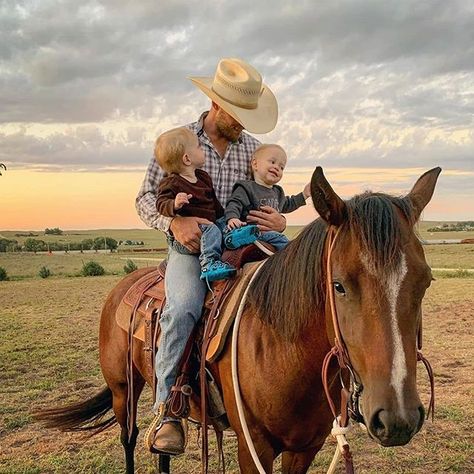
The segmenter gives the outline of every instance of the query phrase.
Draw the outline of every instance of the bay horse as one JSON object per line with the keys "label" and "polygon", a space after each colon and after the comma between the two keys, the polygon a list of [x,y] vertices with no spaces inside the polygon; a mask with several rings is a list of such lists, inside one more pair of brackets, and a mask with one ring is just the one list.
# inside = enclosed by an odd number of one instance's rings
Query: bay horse
{"label": "bay horse", "polygon": [[[274,459],[282,453],[282,473],[305,473],[331,431],[333,416],[325,396],[321,371],[325,356],[330,350],[335,337],[328,292],[332,291],[339,332],[351,363],[354,380],[360,388],[357,409],[370,437],[383,446],[405,445],[420,430],[426,414],[416,388],[417,339],[421,326],[421,303],[432,276],[414,226],[433,194],[440,168],[431,169],[419,178],[408,195],[401,198],[367,191],[345,202],[334,192],[319,166],[313,174],[311,182],[312,201],[320,217],[306,227],[286,248],[267,259],[250,287],[240,322],[237,353],[241,395],[248,429],[261,465],[266,472],[272,472]],[[50,425],[66,430],[90,429],[99,432],[119,422],[128,474],[134,471],[134,450],[138,433],[136,424],[130,434],[127,429],[127,334],[116,324],[115,311],[128,288],[150,269],[141,269],[124,278],[110,293],[103,307],[100,325],[100,364],[107,386],[93,398],[71,406],[47,410],[38,416]],[[231,345],[228,341],[220,358],[209,367],[220,384],[230,425],[237,435],[240,471],[247,474],[258,472],[245,439],[236,404],[231,373]],[[136,342],[134,354],[134,398],[135,404],[148,378],[143,344]],[[340,368],[331,363],[328,369],[327,388],[334,400],[341,389]],[[338,235],[332,246],[328,266],[328,235],[336,229]],[[108,419],[103,418],[112,407],[114,414]]]}

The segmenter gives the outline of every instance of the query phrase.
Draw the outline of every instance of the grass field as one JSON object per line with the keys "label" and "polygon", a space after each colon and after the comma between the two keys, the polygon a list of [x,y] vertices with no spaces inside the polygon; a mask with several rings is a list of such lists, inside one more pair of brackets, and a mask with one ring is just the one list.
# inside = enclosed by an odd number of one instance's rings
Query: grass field
{"label": "grass field", "polygon": [[[0,473],[123,473],[122,451],[116,427],[90,440],[78,434],[65,434],[45,430],[32,421],[31,410],[83,399],[93,394],[103,383],[98,363],[97,339],[100,308],[107,294],[122,276],[110,274],[102,277],[64,277],[76,274],[82,263],[90,255],[38,255],[0,254],[0,266],[8,267],[10,273],[22,278],[15,281],[0,282],[0,331],[2,338],[0,355]],[[358,473],[415,473],[474,472],[472,432],[470,422],[474,414],[473,398],[472,309],[474,305],[474,275],[465,273],[464,278],[446,278],[441,273],[427,293],[424,308],[424,352],[434,366],[437,389],[437,415],[434,424],[429,421],[408,447],[392,449],[380,448],[359,431],[350,437]],[[474,245],[439,245],[425,247],[429,263],[435,268],[474,268]],[[200,473],[199,452],[195,430],[192,430],[187,454],[173,461],[173,473]],[[126,257],[121,254],[93,254],[95,258],[111,273],[120,273]],[[328,440],[325,447],[317,457],[310,473],[326,472],[334,447],[333,440]],[[224,438],[228,473],[238,473],[235,439],[230,435]],[[137,473],[154,472],[150,455],[143,449],[141,436],[137,450]],[[151,393],[147,389],[140,403],[139,424],[142,431],[150,420]],[[38,268],[46,262],[56,276],[45,281],[35,277]],[[426,374],[420,369],[419,382],[424,401],[428,401],[428,384]],[[136,260],[139,266],[155,264],[152,260]],[[145,254],[136,258],[159,258],[162,256]],[[217,465],[214,461],[209,472],[215,472]]]}

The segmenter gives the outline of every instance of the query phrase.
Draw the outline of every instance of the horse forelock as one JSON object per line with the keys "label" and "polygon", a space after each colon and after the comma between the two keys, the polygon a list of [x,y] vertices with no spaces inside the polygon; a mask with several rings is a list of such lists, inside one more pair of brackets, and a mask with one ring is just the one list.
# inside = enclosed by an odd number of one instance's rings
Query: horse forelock
{"label": "horse forelock", "polygon": [[[265,263],[249,291],[248,300],[249,305],[261,320],[269,324],[286,340],[295,341],[303,329],[316,317],[324,312],[325,295],[324,264],[323,258],[328,225],[320,218],[306,226],[298,236],[283,250],[270,257]],[[368,260],[367,265],[375,271],[381,268],[390,268],[401,254],[402,231],[397,208],[412,227],[416,221],[410,201],[405,198],[399,198],[380,193],[365,192],[346,201],[348,220],[342,225],[341,238],[349,232],[359,240],[359,246]]]}
{"label": "horse forelock", "polygon": [[397,208],[412,228],[415,222],[414,212],[411,203],[408,199],[395,197],[385,194],[379,193],[365,192],[346,202],[348,213],[348,226],[352,236],[358,240],[362,256],[368,269],[375,273],[383,269],[390,269],[399,261],[402,247],[402,227]]}

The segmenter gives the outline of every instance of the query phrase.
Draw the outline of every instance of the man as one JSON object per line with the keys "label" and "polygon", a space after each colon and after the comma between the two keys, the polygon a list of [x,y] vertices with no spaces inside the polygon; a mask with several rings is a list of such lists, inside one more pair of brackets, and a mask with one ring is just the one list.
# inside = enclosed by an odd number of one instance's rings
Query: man
{"label": "man", "polygon": [[[149,226],[161,230],[174,238],[196,255],[187,255],[170,250],[168,260],[165,282],[167,303],[160,319],[161,336],[156,358],[157,389],[154,410],[156,415],[144,439],[150,451],[171,454],[180,454],[184,452],[184,435],[180,420],[164,416],[167,399],[177,376],[177,368],[189,336],[200,317],[207,289],[206,281],[200,280],[200,264],[198,259],[201,231],[198,224],[209,224],[205,218],[178,216],[170,218],[158,214],[156,207],[158,184],[165,174],[153,158],[150,163],[136,201],[136,208],[141,219]],[[250,158],[260,142],[242,130],[256,133],[267,133],[274,129],[278,114],[277,102],[271,90],[264,84],[257,70],[242,60],[228,58],[220,60],[214,77],[190,77],[191,81],[212,100],[210,111],[202,113],[198,121],[186,126],[197,135],[206,159],[203,169],[211,176],[217,197],[224,207],[230,195],[233,185],[238,179],[250,179]],[[246,220],[258,225],[261,230],[283,231],[286,226],[285,218],[272,208],[264,207],[257,211],[252,211]]]}

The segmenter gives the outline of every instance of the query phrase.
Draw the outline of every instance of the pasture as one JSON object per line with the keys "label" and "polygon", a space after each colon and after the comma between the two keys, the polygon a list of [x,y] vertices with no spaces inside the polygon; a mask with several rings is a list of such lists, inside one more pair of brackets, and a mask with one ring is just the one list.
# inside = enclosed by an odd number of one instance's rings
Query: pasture
{"label": "pasture", "polygon": [[[38,408],[77,401],[89,397],[103,384],[98,362],[97,339],[100,309],[108,292],[119,281],[126,258],[132,257],[139,266],[153,265],[157,262],[140,258],[163,258],[161,254],[78,254],[56,255],[0,254],[0,265],[6,268],[13,281],[0,282],[0,330],[2,337],[0,355],[0,473],[123,473],[122,448],[119,441],[119,429],[115,427],[91,439],[81,434],[63,434],[56,431],[46,431],[32,420],[31,411]],[[413,473],[474,472],[473,436],[470,421],[474,415],[472,400],[474,393],[472,350],[472,309],[474,305],[474,274],[439,273],[426,295],[424,306],[424,353],[434,366],[436,387],[436,415],[434,423],[427,421],[422,430],[408,446],[399,448],[380,448],[359,429],[349,436],[356,469],[361,473]],[[424,247],[429,264],[437,268],[474,268],[474,245],[437,245]],[[145,450],[142,443],[143,432],[150,420],[151,391],[146,389],[139,407],[139,427],[142,431],[137,446],[137,473],[153,473],[151,457]],[[173,473],[200,473],[199,450],[196,429],[191,426],[187,453],[172,462]],[[98,260],[109,274],[101,277],[67,277],[77,275],[83,260]],[[321,473],[326,471],[334,450],[334,442],[330,438],[314,462],[310,473]],[[225,435],[226,472],[237,473],[236,444],[232,432]],[[420,364],[418,376],[423,402],[428,403],[428,378]],[[46,265],[53,271],[53,277],[43,280],[35,276],[41,265]],[[211,472],[216,472],[218,462],[215,453],[211,448]]]}

